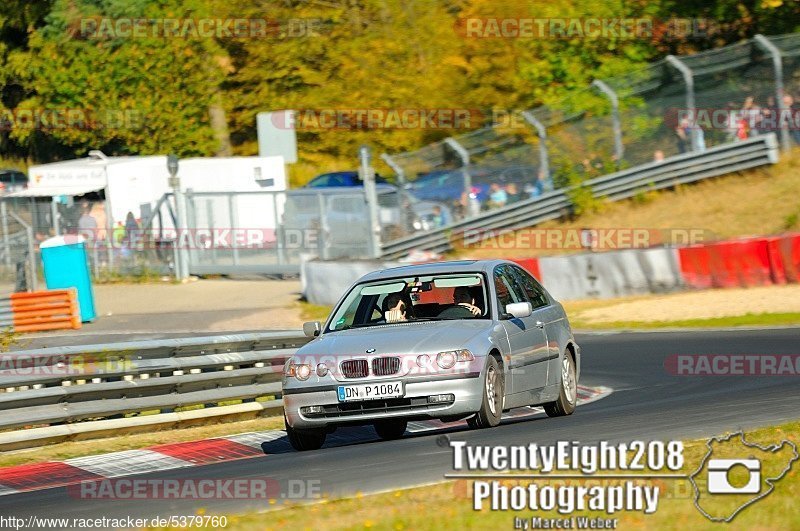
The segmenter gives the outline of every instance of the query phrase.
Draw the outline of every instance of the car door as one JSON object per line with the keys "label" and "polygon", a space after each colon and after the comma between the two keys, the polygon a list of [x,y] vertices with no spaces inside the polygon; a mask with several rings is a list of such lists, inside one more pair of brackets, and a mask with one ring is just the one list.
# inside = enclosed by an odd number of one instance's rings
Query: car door
{"label": "car door", "polygon": [[533,305],[533,315],[538,323],[542,323],[544,327],[545,337],[548,343],[547,352],[543,354],[542,360],[547,362],[548,369],[547,385],[557,383],[560,373],[560,366],[558,362],[559,352],[559,346],[557,342],[557,332],[555,328],[563,324],[559,322],[563,317],[562,313],[555,307],[544,289],[535,278],[518,265],[509,266],[514,273],[518,283],[526,295],[528,301]]}
{"label": "car door", "polygon": [[[529,317],[520,318],[512,317],[499,320],[508,335],[511,355],[509,366],[511,377],[511,394],[524,393],[544,387],[547,380],[547,367],[545,362],[547,358],[547,340],[544,328],[537,325],[537,317],[532,313]],[[494,279],[498,309],[501,314],[505,314],[505,307],[509,304],[519,302],[529,302],[527,296],[517,280],[514,273],[506,263],[495,268]]]}

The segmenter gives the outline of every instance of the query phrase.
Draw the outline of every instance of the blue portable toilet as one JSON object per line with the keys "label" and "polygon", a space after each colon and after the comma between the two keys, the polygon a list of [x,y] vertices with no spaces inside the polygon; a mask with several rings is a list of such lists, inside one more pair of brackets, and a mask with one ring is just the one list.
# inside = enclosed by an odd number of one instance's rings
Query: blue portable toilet
{"label": "blue portable toilet", "polygon": [[52,237],[40,244],[40,248],[45,281],[47,289],[55,289],[76,288],[82,322],[90,322],[96,318],[96,311],[89,267],[83,237],[74,235]]}

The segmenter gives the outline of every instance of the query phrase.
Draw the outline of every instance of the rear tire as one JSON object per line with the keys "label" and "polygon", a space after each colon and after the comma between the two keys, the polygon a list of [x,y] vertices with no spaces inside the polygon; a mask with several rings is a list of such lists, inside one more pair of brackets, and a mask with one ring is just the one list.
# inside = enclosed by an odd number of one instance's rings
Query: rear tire
{"label": "rear tire", "polygon": [[500,367],[497,361],[493,356],[489,356],[487,362],[486,372],[483,383],[483,400],[480,410],[472,417],[467,420],[468,424],[471,428],[487,428],[497,426],[500,422],[502,415],[504,392],[504,376]]}
{"label": "rear tire", "polygon": [[570,415],[575,411],[577,400],[577,382],[575,365],[571,354],[569,351],[565,353],[561,366],[561,382],[559,396],[558,400],[544,405],[544,410],[548,416],[554,417]]}
{"label": "rear tire", "polygon": [[320,449],[325,442],[327,433],[325,429],[297,429],[290,427],[284,415],[286,433],[290,443],[293,448],[298,451],[307,451]]}
{"label": "rear tire", "polygon": [[374,429],[379,437],[384,440],[392,440],[401,438],[407,429],[407,420],[382,420],[374,423]]}

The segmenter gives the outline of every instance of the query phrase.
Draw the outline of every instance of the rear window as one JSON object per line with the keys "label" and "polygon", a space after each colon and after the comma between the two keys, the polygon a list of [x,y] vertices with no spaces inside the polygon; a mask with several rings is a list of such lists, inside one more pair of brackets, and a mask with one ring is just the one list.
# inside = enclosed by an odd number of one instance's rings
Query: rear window
{"label": "rear window", "polygon": [[27,177],[24,173],[20,172],[5,172],[0,174],[0,182],[5,183],[18,183],[27,182]]}

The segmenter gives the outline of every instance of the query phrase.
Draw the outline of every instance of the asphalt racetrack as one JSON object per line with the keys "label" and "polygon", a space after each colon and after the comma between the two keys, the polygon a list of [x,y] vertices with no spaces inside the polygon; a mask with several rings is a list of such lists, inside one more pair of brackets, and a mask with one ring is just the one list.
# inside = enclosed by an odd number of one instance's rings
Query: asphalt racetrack
{"label": "asphalt racetrack", "polygon": [[[323,493],[333,497],[380,491],[441,481],[451,469],[452,451],[442,440],[444,434],[454,440],[465,440],[470,444],[518,445],[531,443],[550,444],[560,441],[585,442],[699,438],[739,429],[778,424],[800,417],[800,379],[796,376],[674,376],[665,369],[665,359],[672,354],[800,354],[800,328],[791,329],[590,334],[576,337],[583,349],[581,385],[612,387],[612,395],[578,408],[573,416],[552,419],[540,414],[528,420],[507,420],[497,428],[485,430],[454,429],[413,434],[392,442],[378,442],[370,428],[358,429],[352,443],[304,453],[291,452],[284,439],[264,443],[265,456],[148,474],[140,477],[154,479],[172,478],[185,479],[264,478],[278,481],[285,490],[290,481],[314,480]],[[200,500],[128,500],[82,499],[63,487],[0,496],[0,515],[90,518],[189,515],[204,507],[209,515],[275,508],[263,500],[222,499]]]}

